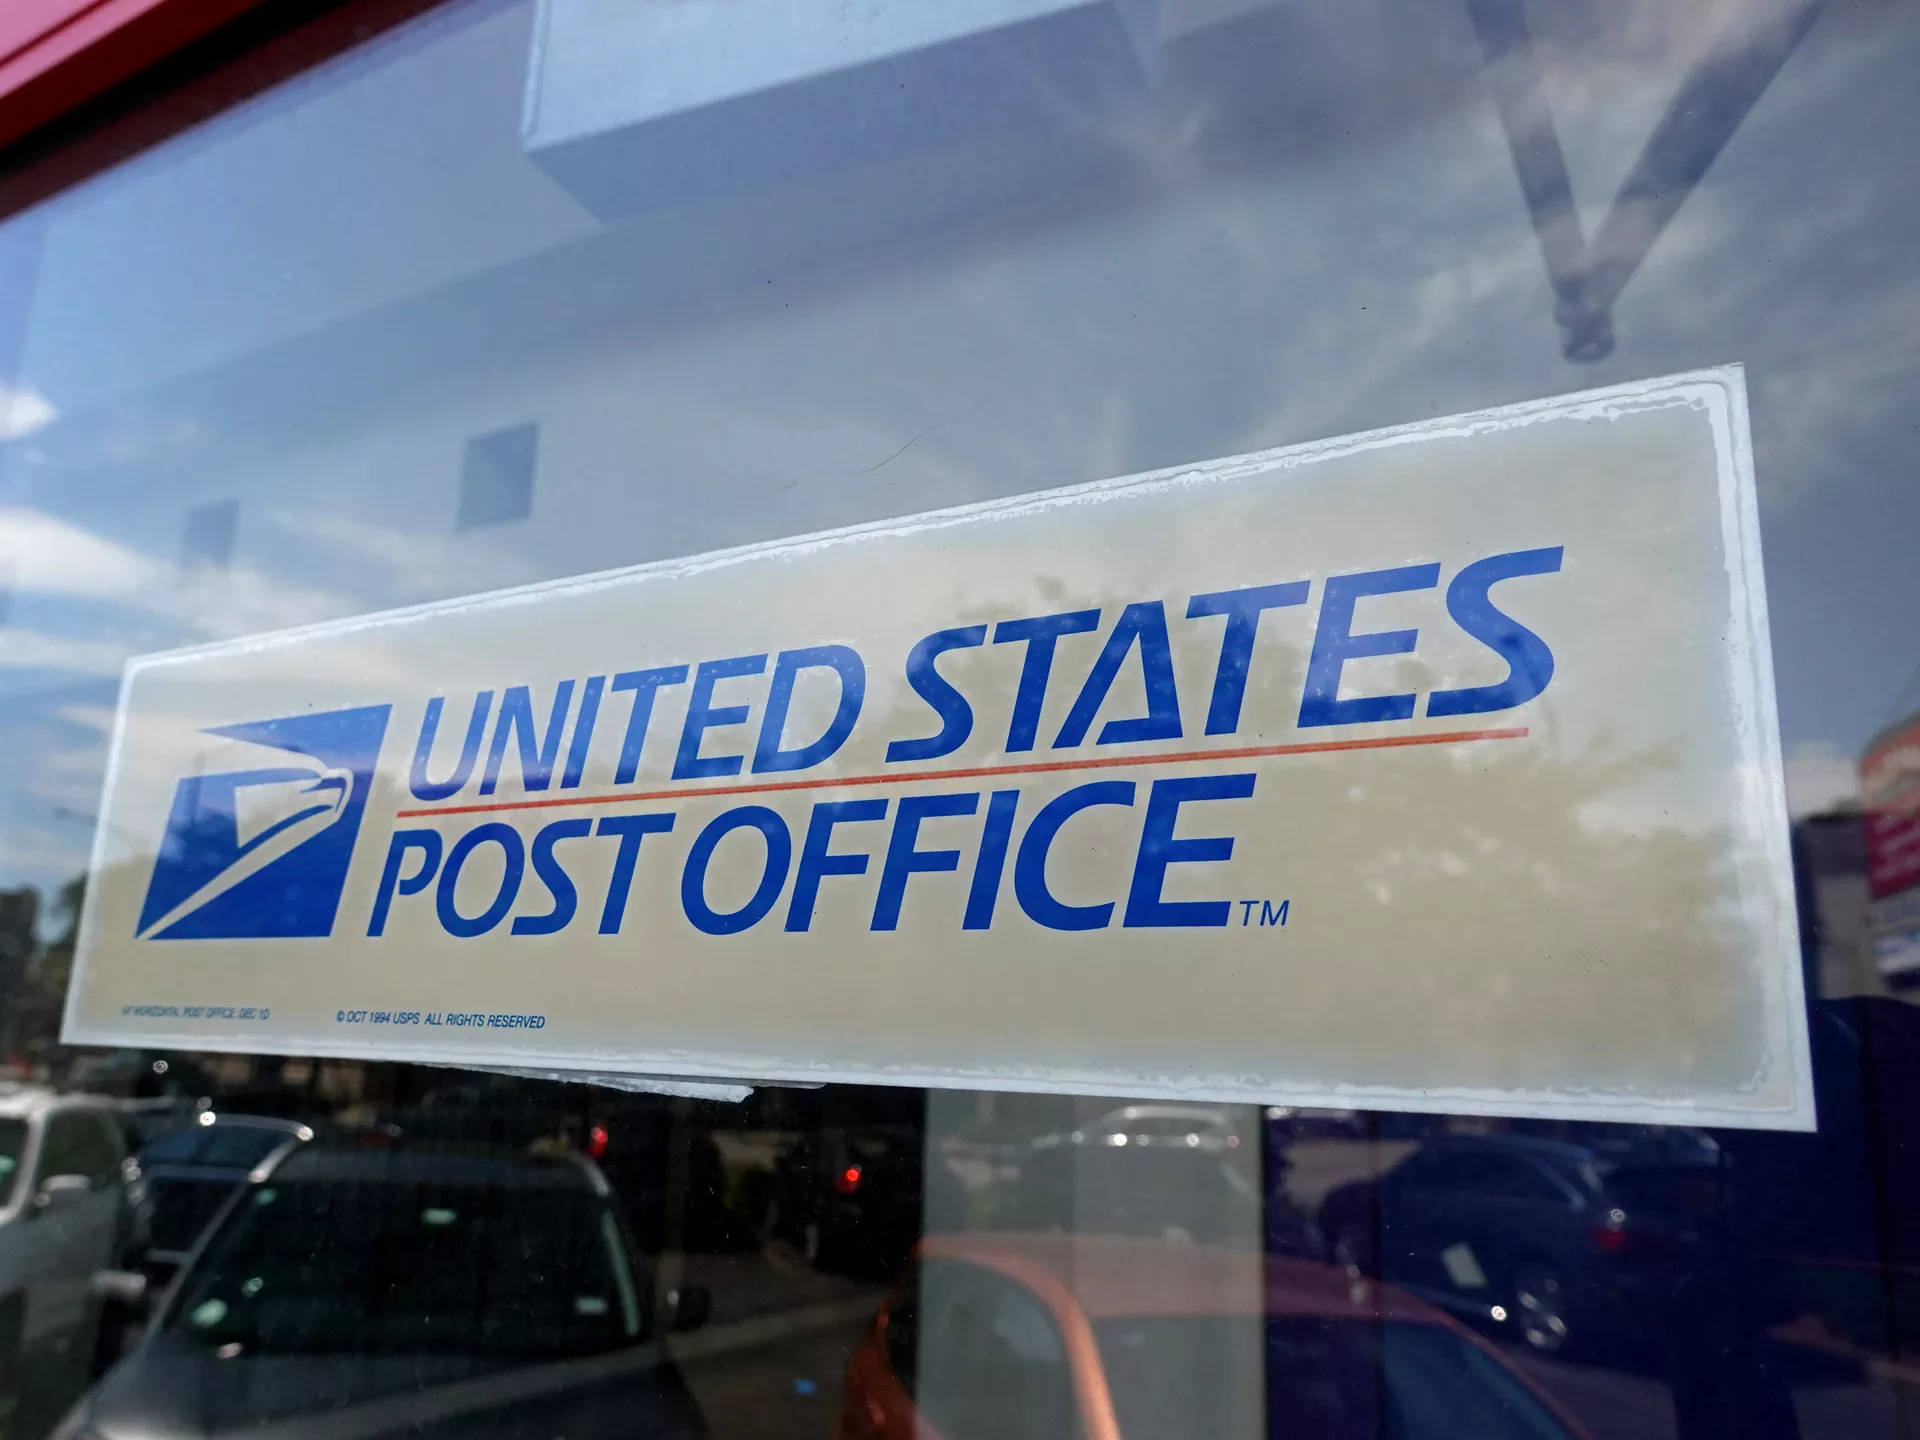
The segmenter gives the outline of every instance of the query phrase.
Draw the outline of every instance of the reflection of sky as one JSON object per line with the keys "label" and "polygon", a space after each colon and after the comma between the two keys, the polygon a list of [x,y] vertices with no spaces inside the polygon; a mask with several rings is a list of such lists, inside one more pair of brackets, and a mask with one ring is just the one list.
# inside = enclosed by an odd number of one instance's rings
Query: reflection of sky
{"label": "reflection of sky", "polygon": [[[1911,482],[1920,323],[1920,193],[1898,184],[1919,119],[1920,24],[1891,3],[1834,10],[1818,23],[1633,279],[1616,311],[1617,353],[1594,367],[1561,359],[1544,274],[1464,16],[1455,8],[1291,0],[1209,26],[1171,5],[1152,84],[1091,114],[1064,109],[1056,132],[949,145],[903,162],[649,199],[639,215],[604,222],[520,151],[528,32],[524,5],[458,7],[0,227],[0,579],[0,718],[17,764],[0,800],[0,883],[58,881],[83,864],[119,664],[126,654],[1170,464],[1735,359],[1748,364],[1784,735],[1800,806],[1831,798],[1914,669],[1920,491]],[[1669,6],[1549,0],[1532,11],[1588,233],[1707,31]],[[532,520],[455,535],[455,488],[469,435],[531,420],[542,426]],[[237,549],[225,572],[184,574],[178,560],[187,508],[231,496],[241,501]]]}

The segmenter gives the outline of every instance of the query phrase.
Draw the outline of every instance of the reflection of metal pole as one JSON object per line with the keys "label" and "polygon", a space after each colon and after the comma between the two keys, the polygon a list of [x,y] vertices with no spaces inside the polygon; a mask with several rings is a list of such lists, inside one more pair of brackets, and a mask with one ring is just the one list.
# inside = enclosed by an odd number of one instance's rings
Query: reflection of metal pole
{"label": "reflection of metal pole", "polygon": [[673,1326],[685,1283],[689,1211],[692,1202],[691,1149],[695,1136],[694,1102],[681,1096],[668,1099],[668,1151],[665,1177],[665,1209],[662,1247],[654,1266],[655,1293],[652,1299],[657,1337],[664,1345]]}
{"label": "reflection of metal pole", "polygon": [[1611,306],[1663,229],[1726,144],[1818,16],[1825,0],[1777,0],[1771,5],[1736,7],[1735,16],[1742,29],[1729,45],[1717,45],[1689,73],[1653,131],[1597,233],[1590,256],[1589,287],[1593,301],[1603,309]]}
{"label": "reflection of metal pole", "polygon": [[1571,186],[1519,0],[1465,0],[1467,11],[1487,57],[1489,84],[1508,137],[1517,173],[1556,298],[1556,319],[1565,333],[1564,352],[1571,361],[1597,361],[1614,349],[1610,310],[1650,249],[1817,18],[1825,0],[1767,0],[1763,5],[1736,7],[1725,32],[1683,81],[1613,201],[1590,250],[1585,246]]}
{"label": "reflection of metal pole", "polygon": [[1599,361],[1612,351],[1614,341],[1607,307],[1591,303],[1588,287],[1588,255],[1569,176],[1547,100],[1544,82],[1531,44],[1521,0],[1466,0],[1466,9],[1488,60],[1487,78],[1508,139],[1517,176],[1538,239],[1555,300],[1555,317],[1566,333],[1565,352],[1569,360]]}

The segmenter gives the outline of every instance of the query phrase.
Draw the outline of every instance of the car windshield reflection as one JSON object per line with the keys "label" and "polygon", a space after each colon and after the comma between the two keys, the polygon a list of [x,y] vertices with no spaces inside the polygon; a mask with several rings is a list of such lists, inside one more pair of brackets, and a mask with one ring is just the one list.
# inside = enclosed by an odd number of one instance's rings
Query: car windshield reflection
{"label": "car windshield reflection", "polygon": [[640,1293],[614,1211],[581,1164],[494,1155],[315,1150],[299,1153],[240,1195],[189,1271],[164,1320],[165,1330],[231,1357],[252,1353],[377,1353],[446,1352],[527,1360],[576,1356],[632,1344],[643,1336]]}

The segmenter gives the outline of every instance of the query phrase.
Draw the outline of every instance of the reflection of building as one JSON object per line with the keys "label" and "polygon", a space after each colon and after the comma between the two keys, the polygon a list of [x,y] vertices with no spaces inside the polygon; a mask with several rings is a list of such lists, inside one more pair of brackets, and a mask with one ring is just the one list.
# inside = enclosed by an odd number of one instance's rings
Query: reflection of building
{"label": "reflection of building", "polygon": [[1858,811],[1842,810],[1808,816],[1796,822],[1792,833],[1801,890],[1802,931],[1807,950],[1806,963],[1817,998],[1886,993],[1889,986],[1874,966],[1867,925],[1868,906],[1865,823]]}
{"label": "reflection of building", "polygon": [[1809,971],[1819,997],[1914,992],[1910,999],[1920,995],[1920,904],[1920,713],[1882,732],[1867,747],[1860,760],[1861,810],[1845,809],[1805,817],[1795,823],[1793,831]]}
{"label": "reflection of building", "polygon": [[1882,733],[1869,746],[1860,762],[1861,793],[1865,807],[1864,842],[1870,942],[1877,970],[1895,987],[1920,980],[1920,716],[1918,712]]}

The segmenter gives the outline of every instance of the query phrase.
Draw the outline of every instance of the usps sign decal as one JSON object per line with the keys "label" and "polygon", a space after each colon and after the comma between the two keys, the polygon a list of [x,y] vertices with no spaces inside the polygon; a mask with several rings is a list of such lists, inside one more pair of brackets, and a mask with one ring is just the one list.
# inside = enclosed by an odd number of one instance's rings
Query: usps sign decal
{"label": "usps sign decal", "polygon": [[1729,368],[136,660],[128,665],[64,1035],[67,1040],[676,1075],[955,1085],[1780,1127],[1812,1124],[1805,1023],[1741,374]]}

